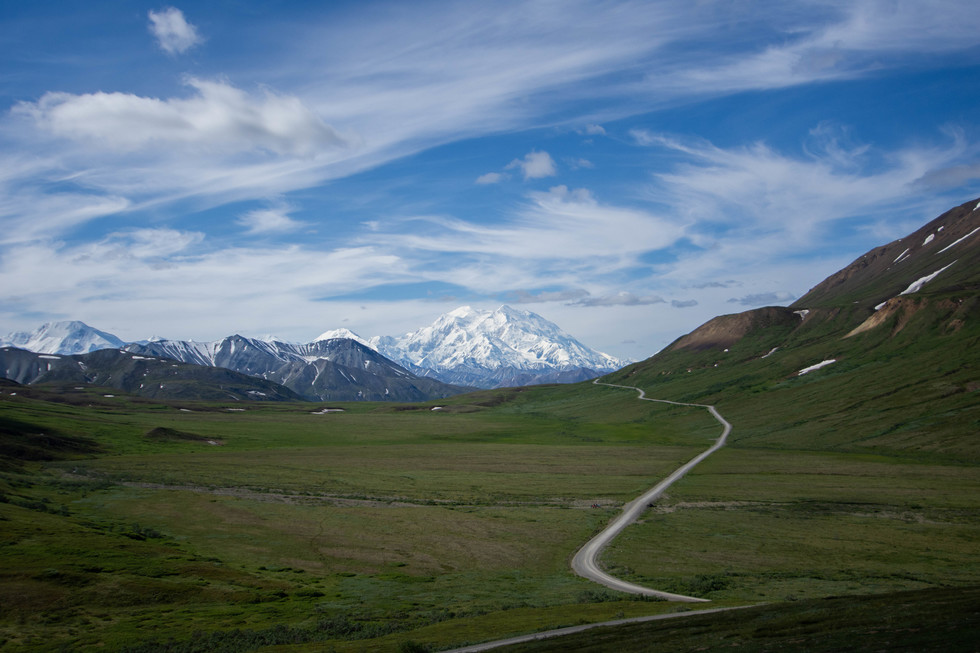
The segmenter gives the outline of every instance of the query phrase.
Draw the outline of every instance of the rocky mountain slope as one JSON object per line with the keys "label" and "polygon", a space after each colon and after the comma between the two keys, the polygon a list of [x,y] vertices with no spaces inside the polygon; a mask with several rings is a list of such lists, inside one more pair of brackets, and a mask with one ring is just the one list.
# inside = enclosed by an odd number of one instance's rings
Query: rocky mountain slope
{"label": "rocky mountain slope", "polygon": [[0,347],[0,370],[5,378],[23,384],[93,385],[154,399],[218,401],[236,400],[285,401],[300,401],[300,396],[276,383],[225,369],[182,363],[173,360],[141,355],[114,349],[103,349],[88,353],[71,355],[40,354],[16,348]]}
{"label": "rocky mountain slope", "polygon": [[797,441],[800,447],[814,446],[851,451],[899,450],[940,452],[980,458],[980,444],[974,437],[980,418],[980,201],[974,199],[941,215],[908,236],[872,250],[822,282],[789,307],[769,307],[714,318],[654,356],[609,375],[603,380],[643,386],[651,397],[716,404],[732,422],[741,425],[731,436],[736,447],[741,438],[755,443]]}
{"label": "rocky mountain slope", "polygon": [[415,375],[371,349],[349,338],[331,338],[304,344],[268,342],[236,335],[216,341],[203,343],[199,342],[162,340],[126,345],[125,351],[145,356],[164,357],[196,365],[229,369],[280,384],[309,400],[355,401],[359,400],[382,401],[419,401],[458,394],[466,389]]}

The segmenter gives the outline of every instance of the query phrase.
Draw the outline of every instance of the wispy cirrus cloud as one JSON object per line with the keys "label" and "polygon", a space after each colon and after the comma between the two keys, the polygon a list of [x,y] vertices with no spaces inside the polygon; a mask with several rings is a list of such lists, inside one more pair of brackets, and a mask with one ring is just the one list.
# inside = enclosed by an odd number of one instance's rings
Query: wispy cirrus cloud
{"label": "wispy cirrus cloud", "polygon": [[[927,5],[911,0],[867,0],[862,2],[842,3],[832,2],[790,6],[771,4],[765,9],[770,28],[776,28],[779,39],[750,41],[745,44],[732,44],[727,57],[715,57],[712,48],[706,48],[706,54],[691,56],[687,61],[671,59],[647,75],[645,87],[657,90],[668,97],[692,94],[709,96],[749,90],[776,89],[827,81],[854,79],[878,73],[887,68],[907,66],[918,56],[930,56],[976,47],[980,20],[975,11],[963,13],[963,5],[955,0],[947,0]],[[737,18],[758,19],[730,7],[720,10],[744,14]]]}
{"label": "wispy cirrus cloud", "polygon": [[744,306],[783,305],[792,301],[797,298],[793,294],[786,292],[776,291],[778,292],[771,292],[752,294],[737,298],[728,299],[728,303],[738,304]]}
{"label": "wispy cirrus cloud", "polygon": [[[587,189],[571,189],[559,184],[545,192],[528,192],[526,202],[510,221],[498,224],[481,224],[443,216],[427,216],[414,218],[411,223],[401,222],[389,224],[389,229],[400,228],[400,232],[390,230],[384,235],[372,235],[372,242],[385,244],[398,249],[463,254],[491,255],[500,259],[527,258],[531,260],[551,259],[570,260],[608,257],[629,258],[643,252],[667,247],[683,236],[685,228],[680,222],[638,209],[600,203]],[[424,230],[419,225],[429,224],[432,228]]]}
{"label": "wispy cirrus cloud", "polygon": [[[308,320],[321,313],[328,319],[320,298],[404,279],[407,271],[398,257],[369,247],[342,248],[326,251],[292,245],[279,247],[214,247],[202,233],[166,229],[143,229],[113,233],[98,241],[71,246],[61,243],[35,242],[8,252],[0,260],[0,286],[7,288],[0,312],[0,323],[15,323],[20,312],[41,305],[49,315],[97,317],[96,323],[110,327],[115,324],[127,325],[124,337],[141,338],[165,329],[171,334],[179,328],[185,337],[207,338],[227,336],[226,329],[255,325],[257,312],[262,314],[256,331],[274,331],[301,338],[316,335]],[[31,279],[29,288],[21,281]],[[297,322],[297,314],[307,318]]]}
{"label": "wispy cirrus cloud", "polygon": [[303,222],[293,219],[290,215],[295,209],[290,205],[281,202],[280,204],[266,208],[251,210],[241,215],[237,222],[246,228],[248,234],[269,234],[293,232],[306,226]]}
{"label": "wispy cirrus cloud", "polygon": [[898,202],[919,201],[916,183],[930,172],[976,157],[979,146],[968,144],[956,130],[945,132],[942,144],[909,146],[888,150],[857,144],[843,144],[839,138],[826,136],[826,125],[810,133],[811,139],[799,153],[782,152],[761,141],[724,149],[701,139],[679,138],[636,129],[631,134],[639,145],[662,148],[684,158],[669,171],[655,173],[650,195],[683,211],[704,228],[691,232],[706,247],[720,232],[731,238],[740,234],[748,246],[750,239],[778,235],[783,250],[814,245],[812,238],[826,232],[825,227],[845,217],[885,211]]}
{"label": "wispy cirrus cloud", "polygon": [[614,294],[602,296],[591,296],[585,297],[574,302],[576,305],[593,307],[604,306],[644,306],[665,303],[665,299],[657,295],[650,295],[638,296],[631,292],[627,291],[621,291]]}
{"label": "wispy cirrus cloud", "polygon": [[513,303],[526,304],[557,302],[570,302],[578,300],[589,295],[588,290],[580,289],[572,289],[552,291],[537,291],[517,290],[511,295],[506,297],[506,301]]}
{"label": "wispy cirrus cloud", "polygon": [[490,172],[479,176],[474,182],[481,185],[497,184],[508,177],[504,174],[495,172]]}

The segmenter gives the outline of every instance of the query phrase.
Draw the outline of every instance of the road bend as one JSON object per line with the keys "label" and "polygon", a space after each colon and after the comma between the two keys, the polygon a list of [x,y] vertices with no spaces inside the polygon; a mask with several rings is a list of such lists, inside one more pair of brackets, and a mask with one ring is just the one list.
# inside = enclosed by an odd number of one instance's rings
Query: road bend
{"label": "road bend", "polygon": [[690,602],[708,602],[705,599],[651,589],[616,578],[602,570],[599,565],[598,559],[603,549],[627,526],[632,523],[673,484],[706,458],[724,445],[732,428],[730,423],[725,420],[712,405],[685,403],[645,397],[645,391],[638,387],[603,383],[594,380],[593,384],[638,391],[641,400],[685,406],[706,408],[723,427],[722,433],[712,446],[677,469],[666,478],[639,497],[625,505],[621,513],[602,531],[595,536],[576,553],[571,562],[572,569],[578,575],[618,591],[661,598],[669,601]]}

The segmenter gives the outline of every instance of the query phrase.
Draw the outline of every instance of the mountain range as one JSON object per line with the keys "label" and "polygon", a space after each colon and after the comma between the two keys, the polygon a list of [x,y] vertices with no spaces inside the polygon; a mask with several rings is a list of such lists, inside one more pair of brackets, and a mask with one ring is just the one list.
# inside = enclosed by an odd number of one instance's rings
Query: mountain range
{"label": "mountain range", "polygon": [[[108,348],[120,349],[137,356],[167,359],[200,366],[227,369],[283,385],[304,399],[337,401],[370,400],[418,401],[449,396],[477,386],[484,388],[557,382],[573,382],[596,377],[626,363],[586,347],[551,322],[533,313],[504,306],[492,312],[463,307],[438,318],[432,325],[398,337],[378,337],[367,340],[348,330],[327,331],[306,345],[234,335],[212,342],[178,341],[155,339],[130,343],[76,321],[49,323],[30,333],[15,333],[0,339],[0,345],[33,351],[37,355],[67,355],[88,353]],[[48,363],[34,362],[35,375],[25,374],[22,361],[18,378],[33,383],[46,379]]]}
{"label": "mountain range", "polygon": [[11,347],[2,347],[0,351],[0,370],[5,378],[20,384],[32,385],[38,383],[64,387],[89,385],[154,399],[212,401],[300,401],[302,397],[279,384],[223,368],[211,368],[127,352],[119,349],[102,349],[82,354],[41,354]]}
{"label": "mountain range", "polygon": [[450,385],[437,380],[417,376],[366,346],[350,338],[321,339],[307,344],[293,344],[276,341],[268,342],[234,335],[215,342],[203,343],[163,340],[125,345],[124,351],[145,356],[163,357],[201,366],[229,369],[280,384],[307,400],[354,401],[360,400],[381,401],[420,401],[458,394],[469,389]]}
{"label": "mountain range", "polygon": [[[348,330],[327,331],[310,343],[298,344],[231,336],[215,342],[153,340],[126,344],[116,337],[78,322],[51,323],[32,333],[14,333],[0,340],[0,367],[10,379],[30,383],[57,378],[80,379],[75,368],[88,367],[88,378],[108,379],[114,375],[92,372],[93,362],[79,359],[70,374],[50,356],[79,356],[82,352],[111,348],[142,359],[166,359],[205,368],[221,368],[283,386],[300,398],[315,400],[385,400],[414,401],[444,397],[475,387],[484,388],[586,380],[606,373],[610,378],[647,377],[656,369],[656,383],[678,383],[677,372],[698,376],[702,371],[726,380],[697,387],[723,387],[735,363],[752,370],[763,358],[770,372],[777,368],[790,377],[800,372],[847,368],[847,362],[866,358],[906,340],[909,352],[923,345],[908,339],[923,328],[921,342],[934,342],[935,332],[958,341],[970,334],[975,319],[980,258],[980,202],[973,200],[945,213],[908,236],[869,251],[810,290],[790,306],[772,306],[714,318],[645,361],[631,365],[585,347],[554,324],[533,313],[504,306],[492,312],[462,307],[440,317],[430,325],[398,337],[386,336],[365,339]],[[35,350],[32,361],[9,347]],[[966,351],[972,351],[977,342],[965,342]],[[253,399],[265,391],[254,387]],[[737,381],[744,385],[752,373]]]}

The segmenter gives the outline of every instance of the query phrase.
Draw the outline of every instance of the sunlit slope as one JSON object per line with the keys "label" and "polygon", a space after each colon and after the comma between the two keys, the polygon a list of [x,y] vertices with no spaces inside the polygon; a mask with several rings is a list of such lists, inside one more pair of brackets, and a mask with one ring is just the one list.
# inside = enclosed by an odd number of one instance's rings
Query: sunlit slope
{"label": "sunlit slope", "polygon": [[980,263],[980,213],[974,200],[947,213],[906,238],[874,250],[819,285],[791,307],[771,307],[715,318],[653,357],[603,378],[610,382],[643,386],[650,396],[717,404],[735,425],[732,445],[875,452],[935,453],[974,460],[980,456],[980,443],[973,435],[980,430],[980,378],[977,373],[980,333]]}

